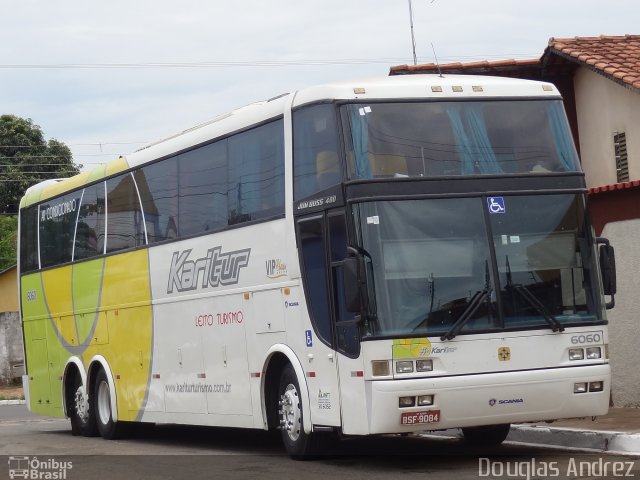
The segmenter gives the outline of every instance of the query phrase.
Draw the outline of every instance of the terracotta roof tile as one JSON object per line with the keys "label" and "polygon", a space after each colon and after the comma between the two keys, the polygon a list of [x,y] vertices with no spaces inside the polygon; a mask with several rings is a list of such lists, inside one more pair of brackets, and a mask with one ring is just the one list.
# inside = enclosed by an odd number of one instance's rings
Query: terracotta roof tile
{"label": "terracotta roof tile", "polygon": [[633,88],[637,88],[637,81],[640,76],[640,35],[608,36],[602,35],[598,37],[553,38],[549,39],[549,48],[551,52],[570,58],[575,59],[620,82]]}
{"label": "terracotta roof tile", "polygon": [[630,189],[640,187],[640,180],[633,181],[625,182],[601,186],[589,188],[589,194],[594,194],[613,191]]}
{"label": "terracotta roof tile", "polygon": [[[516,76],[525,75],[527,71],[537,68],[544,68],[556,64],[558,60],[582,65],[606,76],[616,82],[633,89],[640,89],[640,35],[608,36],[603,35],[596,37],[550,38],[547,49],[540,59],[522,60],[477,61],[463,64],[459,62],[439,65],[441,72],[456,73],[494,74]],[[432,63],[419,65],[401,65],[390,68],[391,75],[410,73],[438,73],[438,65]]]}
{"label": "terracotta roof tile", "polygon": [[[491,61],[478,61],[467,63],[462,63],[458,62],[438,65],[441,71],[446,72],[464,73],[473,70],[483,70],[489,72],[493,70],[508,69],[513,69],[521,67],[534,67],[540,65],[540,60],[536,59],[519,60],[511,59],[506,60]],[[389,69],[392,74],[415,73],[438,73],[438,66],[434,63],[411,65],[403,65],[393,66]]]}

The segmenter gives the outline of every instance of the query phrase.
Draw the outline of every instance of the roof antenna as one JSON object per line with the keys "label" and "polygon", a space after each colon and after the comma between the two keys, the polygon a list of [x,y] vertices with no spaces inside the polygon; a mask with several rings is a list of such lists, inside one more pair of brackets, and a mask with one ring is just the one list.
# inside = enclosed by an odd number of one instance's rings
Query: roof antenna
{"label": "roof antenna", "polygon": [[413,12],[412,9],[412,1],[408,0],[409,5],[410,21],[411,38],[412,42],[412,47],[414,66],[417,65],[416,46],[415,38],[414,33]]}
{"label": "roof antenna", "polygon": [[437,69],[438,69],[439,77],[444,78],[441,71],[437,57],[435,49],[433,43],[431,43],[431,45],[436,63]]}

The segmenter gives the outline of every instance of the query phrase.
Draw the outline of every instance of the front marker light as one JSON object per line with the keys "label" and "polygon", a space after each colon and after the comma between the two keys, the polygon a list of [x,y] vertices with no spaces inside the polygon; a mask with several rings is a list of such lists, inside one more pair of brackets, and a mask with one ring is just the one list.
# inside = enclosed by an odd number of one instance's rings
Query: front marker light
{"label": "front marker light", "polygon": [[416,361],[416,371],[419,372],[428,372],[433,371],[433,363],[432,359],[422,359]]}
{"label": "front marker light", "polygon": [[408,373],[412,373],[414,371],[413,362],[414,361],[398,361],[396,364],[396,372],[400,374]]}
{"label": "front marker light", "polygon": [[429,406],[433,405],[434,401],[434,396],[432,395],[421,395],[423,396],[418,396],[417,403],[418,406]]}
{"label": "front marker light", "polygon": [[415,397],[411,396],[409,397],[399,397],[399,407],[402,408],[406,408],[415,406]]}
{"label": "front marker light", "polygon": [[574,394],[583,393],[587,392],[588,388],[588,384],[585,382],[582,382],[578,383],[574,383]]}
{"label": "front marker light", "polygon": [[390,370],[389,361],[385,360],[372,360],[372,376],[386,376],[390,375]]}
{"label": "front marker light", "polygon": [[584,349],[580,348],[572,348],[570,349],[569,350],[569,360],[575,361],[576,360],[583,360],[584,358]]}
{"label": "front marker light", "polygon": [[589,382],[589,392],[602,392],[604,388],[604,385],[602,381],[597,381],[593,382]]}
{"label": "front marker light", "polygon": [[586,348],[586,358],[589,359],[600,359],[601,357],[601,348],[599,347],[590,347]]}

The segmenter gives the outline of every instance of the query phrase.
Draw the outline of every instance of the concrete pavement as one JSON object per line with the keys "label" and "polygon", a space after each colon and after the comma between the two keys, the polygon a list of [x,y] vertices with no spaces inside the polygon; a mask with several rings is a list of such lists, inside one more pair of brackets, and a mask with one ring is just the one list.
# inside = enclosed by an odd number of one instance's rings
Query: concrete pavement
{"label": "concrete pavement", "polygon": [[[640,456],[640,408],[611,408],[607,415],[593,418],[561,420],[550,423],[518,424],[513,426],[506,441],[538,445],[591,450],[610,453],[620,453]],[[462,435],[459,430],[449,430],[442,432],[434,432],[438,436],[457,437]],[[24,400],[0,401],[0,405],[24,404]]]}
{"label": "concrete pavement", "polygon": [[[513,425],[506,441],[535,445],[588,450],[597,452],[634,455],[640,456],[640,408],[611,408],[608,414],[602,417],[561,420],[549,423],[545,422]],[[459,428],[442,431],[424,433],[427,436],[463,437]]]}
{"label": "concrete pavement", "polygon": [[605,452],[640,455],[640,408],[611,408],[606,416],[581,419],[562,420],[551,423],[513,425],[507,440],[527,443],[548,445],[573,448],[590,449]]}

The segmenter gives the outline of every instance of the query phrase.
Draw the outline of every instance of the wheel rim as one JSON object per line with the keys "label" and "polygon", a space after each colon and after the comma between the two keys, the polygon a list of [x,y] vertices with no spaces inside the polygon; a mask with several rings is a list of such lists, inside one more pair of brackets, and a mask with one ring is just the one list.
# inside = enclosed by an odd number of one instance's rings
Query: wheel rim
{"label": "wheel rim", "polygon": [[281,419],[280,424],[283,431],[286,432],[291,441],[296,442],[300,436],[301,428],[301,421],[302,413],[300,408],[299,395],[296,388],[293,384],[288,384],[284,392],[281,396],[280,402],[281,410]]}
{"label": "wheel rim", "polygon": [[108,383],[106,381],[102,381],[99,385],[97,395],[97,407],[98,415],[102,424],[106,425],[111,418],[110,394],[109,389]]}
{"label": "wheel rim", "polygon": [[89,406],[87,402],[83,392],[82,387],[78,387],[75,393],[74,400],[76,416],[84,423],[88,422],[89,414]]}

